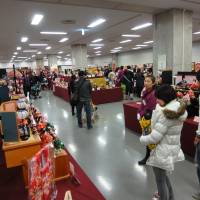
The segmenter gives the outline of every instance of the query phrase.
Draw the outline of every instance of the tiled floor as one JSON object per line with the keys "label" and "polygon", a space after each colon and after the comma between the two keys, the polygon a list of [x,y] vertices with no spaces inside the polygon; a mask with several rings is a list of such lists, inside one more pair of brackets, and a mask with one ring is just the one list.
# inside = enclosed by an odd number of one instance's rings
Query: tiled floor
{"label": "tiled floor", "polygon": [[[145,148],[140,144],[138,136],[129,130],[125,129],[124,122],[122,102],[102,105],[98,106],[100,118],[95,124],[93,129],[88,131],[86,128],[80,129],[77,126],[76,118],[71,116],[70,105],[59,98],[53,96],[51,92],[43,92],[43,98],[35,101],[34,104],[48,117],[49,121],[53,123],[57,129],[57,133],[63,141],[68,149],[87,174],[108,200],[150,200],[156,188],[153,174],[151,168],[138,166],[137,161],[143,157],[145,150]],[[197,184],[196,171],[194,164],[188,161],[183,161],[185,162],[178,163],[174,172],[170,177],[175,191],[176,200],[190,200],[192,195],[198,188]]]}

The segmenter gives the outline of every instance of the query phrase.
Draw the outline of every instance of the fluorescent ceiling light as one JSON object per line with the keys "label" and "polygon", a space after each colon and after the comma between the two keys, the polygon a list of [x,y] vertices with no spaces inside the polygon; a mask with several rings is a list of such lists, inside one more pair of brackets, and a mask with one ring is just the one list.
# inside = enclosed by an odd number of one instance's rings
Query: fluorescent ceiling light
{"label": "fluorescent ceiling light", "polygon": [[85,30],[83,28],[81,31],[83,36],[84,34],[85,36]]}
{"label": "fluorescent ceiling light", "polygon": [[95,47],[94,50],[101,49],[103,47]]}
{"label": "fluorescent ceiling light", "polygon": [[135,45],[138,47],[147,47],[149,45],[138,44],[140,45]]}
{"label": "fluorescent ceiling light", "polygon": [[61,56],[57,56],[57,58],[61,59],[62,57]]}
{"label": "fluorescent ceiling light", "polygon": [[137,38],[142,36],[139,35],[127,34],[123,34],[122,37],[132,37]]}
{"label": "fluorescent ceiling light", "polygon": [[26,59],[28,57],[18,57],[18,59]]}
{"label": "fluorescent ceiling light", "polygon": [[63,54],[63,51],[59,51],[58,54]]}
{"label": "fluorescent ceiling light", "polygon": [[15,49],[17,50],[21,50],[23,48],[19,46]]}
{"label": "fluorescent ceiling light", "polygon": [[38,54],[42,54],[42,52],[40,51],[38,52],[36,53]]}
{"label": "fluorescent ceiling light", "polygon": [[102,52],[103,51],[97,51],[94,53],[98,54]]}
{"label": "fluorescent ceiling light", "polygon": [[34,57],[36,57],[36,55],[32,55],[32,59]]}
{"label": "fluorescent ceiling light", "polygon": [[12,57],[14,58],[17,57],[13,55]]}
{"label": "fluorescent ceiling light", "polygon": [[49,50],[53,47],[49,46],[44,49]]}
{"label": "fluorescent ceiling light", "polygon": [[25,53],[33,53],[37,52],[37,50],[33,50],[29,49],[31,50],[26,50],[22,51]]}
{"label": "fluorescent ceiling light", "polygon": [[97,56],[101,56],[103,54],[96,54]]}
{"label": "fluorescent ceiling light", "polygon": [[133,41],[131,40],[125,40],[123,41],[119,42],[121,43],[127,43]]}
{"label": "fluorescent ceiling light", "polygon": [[39,33],[41,34],[54,35],[66,35],[68,33],[66,32],[59,32],[47,31],[43,31]]}
{"label": "fluorescent ceiling light", "polygon": [[106,20],[104,18],[100,18],[98,19],[90,24],[89,23],[88,28],[92,28],[97,26],[105,22]]}
{"label": "fluorescent ceiling light", "polygon": [[31,25],[38,25],[40,23],[44,16],[40,14],[35,14],[32,19]]}
{"label": "fluorescent ceiling light", "polygon": [[115,50],[122,49],[124,47],[117,47],[115,48],[113,49]]}
{"label": "fluorescent ceiling light", "polygon": [[12,54],[17,55],[18,55],[18,52],[15,52]]}
{"label": "fluorescent ceiling light", "polygon": [[13,60],[16,62],[22,62],[24,60]]}
{"label": "fluorescent ceiling light", "polygon": [[200,30],[199,32],[195,32],[192,34],[200,34]]}
{"label": "fluorescent ceiling light", "polygon": [[22,43],[24,43],[28,41],[28,37],[22,37],[21,40]]}
{"label": "fluorescent ceiling light", "polygon": [[63,38],[58,42],[62,43],[68,41],[66,40],[70,40],[67,38]]}
{"label": "fluorescent ceiling light", "polygon": [[48,44],[44,44],[40,43],[42,44],[29,44],[29,46],[48,46]]}
{"label": "fluorescent ceiling light", "polygon": [[89,46],[94,47],[103,47],[105,45],[103,44],[89,44]]}
{"label": "fluorescent ceiling light", "polygon": [[140,48],[142,47],[138,47],[134,48],[131,49],[135,50],[142,49]]}
{"label": "fluorescent ceiling light", "polygon": [[93,39],[92,43],[100,42],[104,40],[101,38],[98,39],[94,40]]}
{"label": "fluorescent ceiling light", "polygon": [[114,53],[120,52],[120,50],[112,50],[109,52]]}
{"label": "fluorescent ceiling light", "polygon": [[149,44],[155,42],[153,41],[148,41],[144,42],[144,44]]}
{"label": "fluorescent ceiling light", "polygon": [[130,30],[135,30],[133,31],[141,29],[151,26],[152,26],[152,23],[144,23],[146,24],[142,24],[134,27]]}
{"label": "fluorescent ceiling light", "polygon": [[72,55],[70,54],[65,55],[68,57]]}

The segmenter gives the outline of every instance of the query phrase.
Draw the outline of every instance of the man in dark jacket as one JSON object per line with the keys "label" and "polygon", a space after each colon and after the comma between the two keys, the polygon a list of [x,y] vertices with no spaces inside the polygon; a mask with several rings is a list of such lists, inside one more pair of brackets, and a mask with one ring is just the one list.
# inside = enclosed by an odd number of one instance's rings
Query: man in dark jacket
{"label": "man in dark jacket", "polygon": [[77,105],[77,112],[78,124],[81,129],[83,127],[82,120],[82,110],[84,106],[86,114],[87,120],[87,128],[90,129],[92,128],[91,119],[91,97],[92,87],[90,81],[86,79],[85,74],[83,71],[79,71],[79,79],[75,86],[75,92],[77,92],[79,97],[79,101]]}

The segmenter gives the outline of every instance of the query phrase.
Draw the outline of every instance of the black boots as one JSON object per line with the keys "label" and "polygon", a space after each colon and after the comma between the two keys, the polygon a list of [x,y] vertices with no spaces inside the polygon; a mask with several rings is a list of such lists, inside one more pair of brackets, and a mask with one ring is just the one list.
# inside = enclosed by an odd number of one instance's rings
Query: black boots
{"label": "black boots", "polygon": [[147,146],[146,148],[146,153],[145,158],[138,162],[139,165],[146,165],[146,163],[150,155],[150,150]]}

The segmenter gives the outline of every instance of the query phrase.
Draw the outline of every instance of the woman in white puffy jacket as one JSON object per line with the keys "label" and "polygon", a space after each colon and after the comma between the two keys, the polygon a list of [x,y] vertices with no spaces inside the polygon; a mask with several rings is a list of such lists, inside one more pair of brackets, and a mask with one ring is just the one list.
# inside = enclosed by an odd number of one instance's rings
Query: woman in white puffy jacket
{"label": "woman in white puffy jacket", "polygon": [[155,95],[157,99],[157,106],[153,112],[151,124],[152,129],[151,134],[145,136],[141,136],[140,140],[142,144],[147,145],[152,144],[156,144],[156,146],[151,152],[151,154],[146,164],[152,166],[155,176],[159,197],[153,199],[166,200],[174,200],[174,195],[172,187],[169,179],[166,172],[170,172],[174,170],[174,163],[180,161],[184,161],[184,155],[181,149],[180,138],[182,128],[184,120],[187,118],[187,114],[185,104],[180,102],[176,100],[176,93],[174,89],[169,85],[161,85],[156,91]]}

